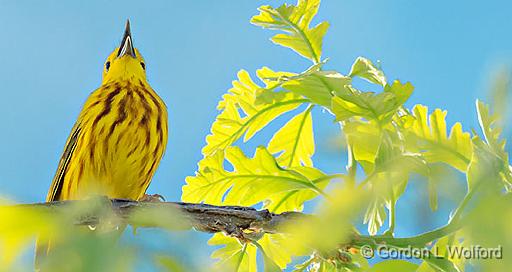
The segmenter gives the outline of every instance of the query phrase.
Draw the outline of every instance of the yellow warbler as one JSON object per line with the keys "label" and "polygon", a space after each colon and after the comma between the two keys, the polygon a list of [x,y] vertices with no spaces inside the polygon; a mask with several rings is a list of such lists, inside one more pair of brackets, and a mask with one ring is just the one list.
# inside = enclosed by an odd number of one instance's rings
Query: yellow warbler
{"label": "yellow warbler", "polygon": [[[145,63],[140,53],[133,45],[129,22],[128,20],[120,48],[115,49],[107,59],[103,68],[103,78],[101,86],[90,95],[82,109],[68,139],[56,173],[45,201],[82,199],[92,195],[101,195],[113,198],[124,198],[138,200],[144,196],[166,148],[168,134],[166,105],[146,81]],[[36,251],[36,258],[48,254],[49,242],[39,242]]]}

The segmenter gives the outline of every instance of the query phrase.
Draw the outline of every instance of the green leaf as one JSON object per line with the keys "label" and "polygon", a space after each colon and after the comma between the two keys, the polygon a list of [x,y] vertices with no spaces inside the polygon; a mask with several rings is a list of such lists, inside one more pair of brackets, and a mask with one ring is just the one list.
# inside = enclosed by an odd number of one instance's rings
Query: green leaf
{"label": "green leaf", "polygon": [[295,116],[278,131],[274,135],[268,145],[268,150],[274,154],[281,152],[277,159],[277,161],[280,165],[288,167],[305,165],[303,166],[312,166],[311,156],[314,154],[315,148],[311,111],[312,107],[308,107],[305,111]]}
{"label": "green leaf", "polygon": [[312,102],[329,108],[331,105],[331,99],[333,95],[346,92],[345,87],[351,83],[351,77],[346,77],[335,71],[312,71],[294,79],[287,81],[283,84],[283,88],[310,99]]}
{"label": "green leaf", "polygon": [[265,254],[264,255],[264,272],[279,272],[283,270],[269,257]]}
{"label": "green leaf", "polygon": [[[488,147],[488,153],[492,153],[501,160],[501,172],[503,175],[504,180],[509,186],[512,182],[512,169],[509,165],[509,158],[508,153],[505,148],[506,143],[506,139],[500,139],[500,136],[502,129],[498,124],[500,120],[496,114],[491,114],[488,106],[481,102],[482,101],[477,100],[477,110],[479,122],[482,131]],[[479,138],[475,138],[474,142],[479,143]],[[495,162],[492,164],[498,164],[500,162]],[[493,158],[494,160],[497,158]],[[497,165],[494,167],[498,167]]]}
{"label": "green leaf", "polygon": [[344,121],[350,118],[359,117],[369,120],[374,120],[382,124],[388,122],[402,104],[403,97],[398,97],[392,92],[383,92],[378,94],[371,92],[360,92],[349,86],[346,87],[351,93],[337,95],[332,98],[331,107],[332,111],[335,115],[337,121]]}
{"label": "green leaf", "polygon": [[309,268],[311,264],[315,262],[315,257],[311,256],[310,258],[302,263],[295,266],[295,270],[292,271],[295,272],[301,272],[308,271],[307,269]]}
{"label": "green leaf", "polygon": [[463,172],[466,172],[469,163],[472,155],[472,146],[469,133],[463,132],[461,123],[455,123],[450,130],[450,135],[447,137],[447,125],[445,120],[447,112],[437,109],[428,117],[428,107],[421,105],[415,105],[412,111],[414,119],[405,129],[404,133],[406,137],[407,149],[412,152],[421,152],[428,162],[442,162],[450,165]]}
{"label": "green leaf", "polygon": [[375,163],[375,168],[374,173],[399,173],[407,175],[410,173],[417,173],[422,174],[426,176],[429,171],[427,164],[423,157],[419,154],[403,152],[403,151],[393,145],[393,144],[386,140],[381,142]]}
{"label": "green leaf", "polygon": [[[134,266],[135,254],[134,247],[128,244],[121,245],[117,242],[120,234],[115,228],[119,220],[115,218],[111,209],[107,208],[102,200],[93,197],[89,200],[69,203],[57,211],[37,205],[17,205],[0,199],[0,271],[30,271],[35,269],[26,267],[27,263],[25,256],[33,253],[33,246],[34,238],[37,238],[41,250],[45,249],[49,241],[56,242],[51,244],[51,250],[47,256],[39,256],[38,263],[40,271],[129,271]],[[96,225],[97,231],[93,233],[78,227],[69,227],[76,224],[77,219],[86,214],[95,214],[102,217],[102,221]]]}
{"label": "green leaf", "polygon": [[378,125],[375,121],[365,122],[358,120],[356,121],[346,122],[343,127],[343,131],[347,138],[348,143],[350,146],[356,161],[362,166],[366,173],[371,173],[373,170],[375,161],[381,140],[381,131]]}
{"label": "green leaf", "polygon": [[414,89],[414,87],[411,83],[407,82],[408,83],[403,84],[398,80],[394,80],[396,81],[393,81],[392,85],[386,84],[384,91],[385,92],[393,93],[395,95],[398,104],[403,105],[409,98],[412,94]]}
{"label": "green leaf", "polygon": [[[270,240],[269,239],[270,235],[265,235],[263,239],[258,242],[252,242],[257,246],[261,253],[263,257],[264,265],[264,272],[275,272],[282,271],[291,260],[290,254],[282,247]],[[281,265],[278,265],[275,259],[279,258]],[[263,248],[266,247],[266,249]]]}
{"label": "green leaf", "polygon": [[272,195],[297,190],[307,190],[319,194],[322,190],[305,176],[299,174],[299,171],[306,167],[300,167],[288,170],[280,168],[273,156],[263,147],[258,147],[253,158],[247,158],[238,147],[230,147],[225,150],[225,159],[233,165],[234,171],[228,171],[224,169],[224,155],[221,151],[205,158],[199,162],[199,170],[195,176],[186,178],[187,183],[183,188],[182,200],[192,202],[203,202],[216,205],[222,204],[229,205],[243,205],[250,206],[264,201],[268,201]]}
{"label": "green leaf", "polygon": [[291,49],[316,63],[320,62],[322,51],[322,41],[329,25],[327,22],[323,22],[312,28],[310,28],[311,21],[316,14],[320,4],[320,0],[299,0],[297,6],[285,4],[276,9],[270,6],[263,6],[259,8],[260,14],[252,17],[251,23],[265,28],[282,31],[286,33],[276,35],[272,37],[272,41],[277,44]]}
{"label": "green leaf", "polygon": [[363,223],[368,225],[368,233],[371,235],[375,235],[383,224],[386,218],[386,213],[385,206],[386,202],[384,198],[376,194],[376,196],[369,203],[368,207],[364,216]]}
{"label": "green leaf", "polygon": [[315,270],[313,271],[320,272],[335,272],[344,271],[339,269],[338,268],[336,264],[337,263],[333,263],[326,260],[323,260],[319,262],[319,266],[317,270]]}
{"label": "green leaf", "polygon": [[216,271],[238,271],[257,272],[257,262],[256,257],[257,249],[255,245],[248,243],[241,244],[236,238],[228,237],[221,233],[216,233],[208,242],[209,245],[218,246],[222,245],[224,246],[214,251],[211,256],[214,259],[218,259],[218,261],[215,265]]}
{"label": "green leaf", "polygon": [[297,74],[289,72],[280,72],[274,71],[267,67],[263,67],[256,72],[259,79],[265,84],[265,88],[260,88],[256,90],[256,100],[254,101],[256,105],[266,104],[270,104],[278,102],[287,92],[274,92],[274,90],[281,86],[285,82],[291,78],[295,78],[303,76],[301,74],[297,75]]}
{"label": "green leaf", "polygon": [[502,129],[496,125],[499,119],[499,116],[490,114],[489,106],[477,99],[476,105],[478,116],[479,124],[483,133],[485,139],[487,143],[490,147],[493,153],[494,153],[508,163],[508,154],[505,150],[506,140],[504,139],[500,139],[500,135],[502,131]]}
{"label": "green leaf", "polygon": [[260,240],[249,243],[240,243],[238,239],[226,236],[220,233],[216,233],[208,242],[209,245],[218,246],[223,245],[223,247],[216,250],[212,253],[212,258],[219,260],[215,265],[221,271],[257,271],[257,251],[259,250],[263,257],[264,263],[264,271],[281,271],[286,268],[287,264],[291,262],[291,256],[292,252],[284,246],[286,237],[282,234],[265,234]]}
{"label": "green leaf", "polygon": [[[307,101],[291,93],[281,92],[277,93],[271,92],[266,93],[269,103],[264,103],[262,99],[257,98],[262,92],[263,88],[254,83],[246,71],[242,70],[238,73],[238,81],[233,81],[233,87],[223,96],[223,100],[218,104],[218,109],[223,111],[217,117],[211,128],[211,134],[206,137],[207,145],[201,150],[205,157],[214,154],[217,150],[222,150],[231,145],[245,134],[244,141],[248,141],[256,133],[277,117],[296,108]],[[264,76],[268,75],[270,69],[266,68],[259,71],[259,75]]]}
{"label": "green leaf", "polygon": [[190,267],[188,267],[181,261],[177,258],[173,256],[169,256],[161,254],[158,254],[153,257],[155,264],[159,264],[157,265],[163,270],[161,271],[176,272],[184,272],[193,270],[195,270]]}
{"label": "green leaf", "polygon": [[[268,197],[263,206],[270,211],[276,213],[280,213],[290,211],[303,211],[303,204],[307,201],[319,196],[317,192],[311,190],[297,189],[299,190],[288,191],[274,194]],[[308,167],[295,167],[290,169],[292,171],[310,180],[317,187],[323,190],[333,178],[339,178],[339,175],[326,175],[317,169]]]}
{"label": "green leaf", "polygon": [[510,120],[509,117],[511,112],[508,110],[509,106],[508,105],[511,97],[510,92],[512,89],[512,75],[510,67],[502,67],[497,71],[493,73],[492,84],[489,89],[488,92],[491,102],[490,104],[492,105],[494,114],[503,117],[498,121],[502,126],[507,124]]}
{"label": "green leaf", "polygon": [[426,161],[420,155],[416,154],[403,153],[400,149],[396,148],[389,140],[389,136],[381,142],[375,161],[375,167],[372,173],[367,177],[366,181],[371,183],[371,187],[374,194],[374,198],[370,203],[365,214],[364,223],[368,223],[368,230],[371,235],[375,235],[382,225],[385,219],[385,212],[384,207],[387,206],[388,210],[392,211],[398,199],[404,192],[411,173],[418,173],[427,176],[429,171]]}
{"label": "green leaf", "polygon": [[32,241],[33,237],[38,235],[44,240],[51,236],[57,235],[61,240],[64,233],[68,234],[68,228],[61,228],[66,223],[72,223],[63,220],[54,214],[43,212],[39,209],[32,207],[26,207],[24,208],[16,206],[9,202],[5,203],[0,200],[0,216],[3,220],[0,220],[0,249],[2,253],[0,256],[0,270],[12,268],[13,269],[17,259],[24,254],[26,249]]}
{"label": "green leaf", "polygon": [[[462,247],[463,245],[456,240],[458,239],[453,239],[452,244],[449,244],[452,236],[445,236],[437,241],[432,247],[431,252],[433,256],[424,258],[425,259],[420,265],[416,271],[419,272],[425,272],[454,271],[452,269],[456,269],[455,271],[463,271],[465,259],[457,258],[456,254],[452,254],[447,250],[449,245],[452,249],[456,247]],[[439,259],[441,260],[434,260]],[[437,254],[437,256],[434,255]]]}
{"label": "green leaf", "polygon": [[362,57],[358,57],[352,66],[349,75],[351,77],[360,77],[372,83],[378,84],[382,86],[386,86],[386,79],[383,72],[374,65],[371,61],[367,59]]}
{"label": "green leaf", "polygon": [[348,243],[354,233],[352,222],[356,217],[360,216],[367,201],[367,193],[357,188],[348,188],[340,186],[331,191],[329,199],[319,205],[314,217],[307,217],[298,221],[293,221],[283,226],[284,232],[288,233],[292,236],[285,240],[289,248],[292,248],[306,251],[314,249],[318,252],[333,253],[344,243]]}
{"label": "green leaf", "polygon": [[[510,238],[510,218],[512,214],[512,194],[504,193],[502,189],[498,194],[489,194],[484,196],[480,195],[479,201],[474,201],[470,211],[465,219],[464,231],[460,233],[464,236],[464,244],[467,248],[472,245],[478,245],[484,248],[493,248],[500,247],[501,256],[494,255],[490,258],[483,258],[467,260],[466,261],[478,268],[479,271],[509,271],[512,264],[512,258],[506,257],[512,250],[512,241]],[[485,187],[479,190],[481,192]]]}
{"label": "green leaf", "polygon": [[485,183],[487,184],[486,188],[492,190],[496,193],[501,190],[502,173],[509,171],[508,163],[506,163],[494,153],[492,147],[484,143],[478,136],[473,139],[474,147],[474,151],[467,171],[468,191],[472,190],[480,183]]}
{"label": "green leaf", "polygon": [[367,270],[369,272],[398,272],[396,271],[405,272],[415,272],[418,267],[418,265],[404,260],[385,260],[374,265],[371,269]]}
{"label": "green leaf", "polygon": [[459,272],[460,270],[449,260],[443,257],[439,257],[434,256],[427,258],[424,259],[425,263],[426,261],[430,266],[430,267],[434,269],[434,271],[439,272]]}
{"label": "green leaf", "polygon": [[455,179],[453,170],[446,164],[429,164],[430,172],[427,178],[428,185],[429,205],[432,211],[436,211],[438,207],[438,185],[447,180]]}

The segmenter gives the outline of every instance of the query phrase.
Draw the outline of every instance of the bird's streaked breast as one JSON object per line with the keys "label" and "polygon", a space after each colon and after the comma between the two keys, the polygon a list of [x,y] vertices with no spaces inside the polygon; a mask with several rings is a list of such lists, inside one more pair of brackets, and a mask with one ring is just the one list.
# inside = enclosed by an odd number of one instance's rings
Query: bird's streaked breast
{"label": "bird's streaked breast", "polygon": [[143,195],[152,177],[165,150],[167,139],[167,110],[163,102],[147,83],[140,80],[111,82],[93,92],[85,104],[79,118],[83,132],[78,140],[78,150],[73,156],[65,181],[70,186],[65,186],[68,190],[63,197],[72,199],[81,198],[90,193],[107,195],[111,197],[137,199]]}

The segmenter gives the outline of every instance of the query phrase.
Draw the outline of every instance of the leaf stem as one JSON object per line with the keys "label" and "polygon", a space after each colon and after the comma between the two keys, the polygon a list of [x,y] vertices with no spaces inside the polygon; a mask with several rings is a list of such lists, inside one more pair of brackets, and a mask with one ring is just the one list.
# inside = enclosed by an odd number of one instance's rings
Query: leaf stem
{"label": "leaf stem", "polygon": [[449,222],[455,222],[459,220],[464,210],[469,203],[470,201],[481,186],[482,182],[481,181],[477,183],[474,188],[467,193],[462,201],[459,205],[455,210]]}

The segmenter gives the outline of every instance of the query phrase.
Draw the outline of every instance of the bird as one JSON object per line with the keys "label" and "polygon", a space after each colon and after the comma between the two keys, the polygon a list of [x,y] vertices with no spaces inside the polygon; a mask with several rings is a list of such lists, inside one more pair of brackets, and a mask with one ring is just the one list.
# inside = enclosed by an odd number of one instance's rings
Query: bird
{"label": "bird", "polygon": [[[141,200],[148,196],[145,193],[166,149],[168,134],[167,106],[149,84],[146,77],[146,64],[139,50],[134,48],[129,19],[126,25],[120,46],[114,49],[105,61],[101,86],[92,92],[86,100],[66,142],[63,152],[46,198],[46,202],[85,199],[95,195],[134,200]],[[36,267],[39,260],[50,253],[50,241],[38,241],[36,247]]]}

